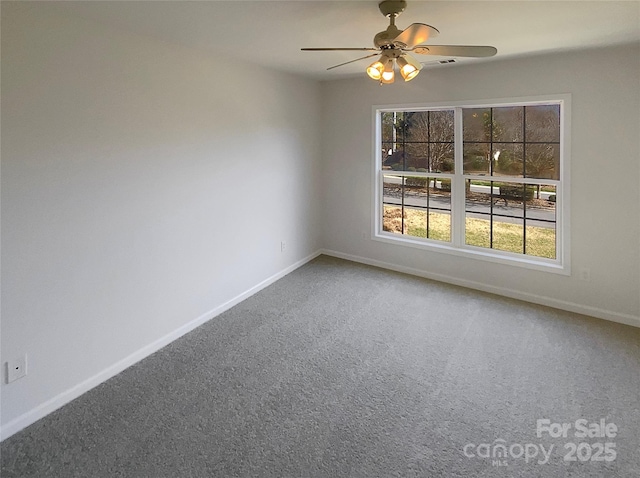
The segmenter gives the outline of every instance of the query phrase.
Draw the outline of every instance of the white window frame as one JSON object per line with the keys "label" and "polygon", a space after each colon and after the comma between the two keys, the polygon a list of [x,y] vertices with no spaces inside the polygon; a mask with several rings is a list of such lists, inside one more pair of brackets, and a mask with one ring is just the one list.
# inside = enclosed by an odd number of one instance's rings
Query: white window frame
{"label": "white window frame", "polygon": [[[437,103],[374,105],[372,109],[373,123],[373,156],[372,180],[374,185],[372,203],[372,239],[391,244],[445,253],[470,258],[566,275],[571,275],[570,260],[570,171],[571,94],[555,94],[542,96],[493,99],[473,101]],[[560,172],[558,181],[549,181],[533,178],[518,178],[519,182],[540,184],[551,183],[556,186],[556,258],[551,259],[468,245],[465,244],[465,194],[464,179],[488,180],[486,176],[465,176],[463,170],[463,140],[462,109],[470,108],[548,105],[546,104],[560,104]],[[455,169],[453,174],[443,173],[422,173],[410,172],[411,176],[452,178],[451,211],[451,242],[444,242],[383,231],[382,224],[383,190],[383,175],[390,172],[382,169],[381,159],[381,113],[393,111],[454,110]],[[510,179],[500,177],[501,182]]]}

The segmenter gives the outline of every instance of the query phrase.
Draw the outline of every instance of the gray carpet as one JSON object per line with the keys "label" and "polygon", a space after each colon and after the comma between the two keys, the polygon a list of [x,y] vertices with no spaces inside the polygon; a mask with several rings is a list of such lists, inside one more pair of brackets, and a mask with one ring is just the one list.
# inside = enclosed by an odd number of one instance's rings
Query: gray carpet
{"label": "gray carpet", "polygon": [[[2,478],[19,477],[441,477],[640,477],[640,329],[541,307],[328,257],[321,256],[230,310],[2,443]],[[619,430],[614,438],[575,438],[575,420],[614,423]],[[536,437],[537,419],[571,423],[567,438]],[[495,444],[505,444],[507,457],[485,458],[486,454],[503,450]],[[550,452],[546,464],[540,446]],[[571,442],[580,450],[571,454]]]}

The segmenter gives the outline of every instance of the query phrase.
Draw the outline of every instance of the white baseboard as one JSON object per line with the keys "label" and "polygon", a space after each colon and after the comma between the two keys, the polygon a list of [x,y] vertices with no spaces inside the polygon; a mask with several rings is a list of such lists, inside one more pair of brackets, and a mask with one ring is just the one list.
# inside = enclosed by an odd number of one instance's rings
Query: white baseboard
{"label": "white baseboard", "polygon": [[321,254],[317,251],[268,278],[251,288],[219,306],[205,313],[179,328],[142,348],[84,381],[61,393],[9,422],[0,428],[0,441],[4,440],[68,403],[93,388],[109,379],[179,338],[258,292]]}
{"label": "white baseboard", "polygon": [[559,309],[636,327],[640,327],[640,317],[616,312],[553,298],[505,288],[493,286],[478,282],[454,277],[442,274],[434,273],[359,256],[323,249],[321,253],[327,255],[352,261],[434,280],[507,297]]}

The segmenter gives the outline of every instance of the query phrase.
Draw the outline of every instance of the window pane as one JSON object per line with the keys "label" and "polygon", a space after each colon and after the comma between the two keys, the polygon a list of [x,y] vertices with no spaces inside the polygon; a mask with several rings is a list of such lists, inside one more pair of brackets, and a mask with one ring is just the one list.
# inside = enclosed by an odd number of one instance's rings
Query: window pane
{"label": "window pane", "polygon": [[491,108],[474,108],[470,109],[463,109],[463,141],[487,142],[491,141]]}
{"label": "window pane", "polygon": [[476,246],[496,249],[521,254],[535,255],[540,257],[555,258],[556,196],[556,186],[526,184],[509,182],[474,181],[466,181],[465,202],[466,229],[465,236],[467,244]]}
{"label": "window pane", "polygon": [[[498,182],[494,182],[494,185],[497,189],[498,196],[497,199],[504,202],[505,206],[512,209],[514,208],[523,209],[525,201],[528,202],[535,198],[535,186],[516,183]],[[513,213],[516,215],[521,215]]]}
{"label": "window pane", "polygon": [[451,195],[450,180],[444,184],[437,178],[429,178],[421,176],[402,176],[384,175],[383,200],[383,230],[388,232],[443,241],[451,241]]}
{"label": "window pane", "polygon": [[386,205],[393,205],[409,207],[417,207],[426,209],[428,206],[428,198],[427,183],[429,179],[424,177],[384,175],[383,180],[383,203]]}
{"label": "window pane", "polygon": [[465,220],[465,244],[479,247],[490,248],[490,221],[487,219],[482,219],[482,216],[475,216],[467,212]]}
{"label": "window pane", "polygon": [[451,242],[451,180],[443,178],[430,178],[429,183],[430,187],[428,200],[429,210],[427,236],[430,239]]}
{"label": "window pane", "polygon": [[429,141],[429,131],[428,127],[429,123],[429,111],[418,111],[416,112],[405,112],[406,137],[405,138],[407,142],[425,142]]}
{"label": "window pane", "polygon": [[450,173],[454,172],[454,143],[430,143],[429,147],[430,161],[430,172],[445,172]]}
{"label": "window pane", "polygon": [[406,166],[408,170],[418,170],[442,172],[452,172],[454,168],[454,145],[453,141],[454,131],[454,115],[452,110],[446,111],[428,111],[406,112],[403,118],[406,134],[402,142],[406,152]]}
{"label": "window pane", "polygon": [[391,169],[391,164],[392,162],[390,157],[393,152],[393,143],[383,142],[381,146],[381,164],[383,169]]}
{"label": "window pane", "polygon": [[403,200],[403,183],[404,179],[399,176],[388,175],[384,175],[383,180],[383,204],[401,205]]}
{"label": "window pane", "polygon": [[405,208],[406,220],[405,218],[406,226],[406,234],[410,236],[419,237],[426,237],[427,216],[428,214],[427,210],[421,209]]}
{"label": "window pane", "polygon": [[534,185],[535,192],[533,200],[527,202],[526,209],[526,254],[553,259],[556,257],[556,187],[547,185]]}
{"label": "window pane", "polygon": [[451,242],[451,215],[446,213],[436,212],[429,212],[429,216],[428,239],[437,240],[447,242]]}
{"label": "window pane", "polygon": [[560,149],[558,144],[526,144],[526,160],[525,169],[526,173],[526,177],[545,179],[552,179],[559,180]]}
{"label": "window pane", "polygon": [[405,165],[405,159],[404,150],[401,145],[394,148],[392,143],[382,143],[382,163],[383,169],[390,169],[399,171],[404,169]]}
{"label": "window pane", "polygon": [[405,127],[406,134],[404,139],[408,142],[454,142],[454,114],[453,110],[446,110],[444,111],[427,111],[405,112],[403,118],[397,122]]}
{"label": "window pane", "polygon": [[395,141],[400,142],[405,141],[408,129],[407,115],[410,113],[406,112],[396,112],[392,114],[394,114],[395,128]]}
{"label": "window pane", "polygon": [[522,177],[524,165],[523,146],[521,143],[493,143],[493,152],[491,156],[493,160],[492,167],[493,168],[492,172],[494,176],[503,176]]}
{"label": "window pane", "polygon": [[[450,214],[431,212],[425,209],[421,209],[405,207],[405,230],[404,234],[408,236],[418,237],[441,241],[450,242],[451,230]],[[390,232],[398,232],[398,227],[396,223],[396,231]],[[399,212],[395,211],[397,217]],[[390,227],[395,227],[391,224]]]}
{"label": "window pane", "polygon": [[498,197],[498,189],[494,184],[493,191],[493,199],[491,193],[491,181],[477,181],[465,180],[465,189],[466,207],[467,211],[488,214],[491,212],[492,198],[494,202]]}
{"label": "window pane", "polygon": [[[432,194],[435,196],[440,196],[447,197],[449,202],[450,203],[451,189],[451,179],[445,178],[431,178],[430,183],[432,190]],[[450,210],[450,204],[449,205]]]}
{"label": "window pane", "polygon": [[383,231],[394,233],[402,234],[406,230],[406,226],[404,224],[404,220],[401,207],[384,205],[383,210]]}
{"label": "window pane", "polygon": [[[523,189],[524,185],[513,183],[504,183],[488,181],[467,180],[465,183],[466,212],[477,213],[483,216],[490,215],[509,217],[524,217],[524,207],[522,199]],[[529,186],[529,193],[533,193],[533,187]]]}
{"label": "window pane", "polygon": [[545,227],[535,226],[526,226],[526,254],[534,256],[552,259],[556,258],[556,223],[552,223],[544,226]]}
{"label": "window pane", "polygon": [[539,106],[526,106],[526,126],[525,130],[527,142],[560,142],[560,105],[541,105]]}
{"label": "window pane", "polygon": [[512,218],[494,217],[492,232],[492,247],[495,249],[521,254],[524,252],[524,240],[523,227],[524,223],[523,219]]}
{"label": "window pane", "polygon": [[429,147],[428,143],[411,143],[405,142],[404,146],[406,153],[406,170],[413,171],[420,170],[420,172],[428,172],[428,151]]}
{"label": "window pane", "polygon": [[534,189],[534,199],[539,201],[531,201],[528,207],[533,208],[541,208],[544,210],[552,210],[554,213],[553,218],[547,218],[555,221],[556,198],[557,190],[556,186],[541,184],[528,185]]}
{"label": "window pane", "polygon": [[451,238],[451,218],[450,214],[439,212],[431,212],[431,211],[407,208],[406,213],[407,235],[446,242],[450,242]]}
{"label": "window pane", "polygon": [[524,116],[524,107],[519,106],[517,107],[501,107],[493,108],[493,126],[492,130],[494,142],[523,142]]}
{"label": "window pane", "polygon": [[465,143],[463,146],[463,166],[465,174],[489,174],[489,159],[491,150],[490,143]]}
{"label": "window pane", "polygon": [[383,142],[394,142],[392,143],[400,142],[404,139],[405,127],[405,112],[383,112],[381,115],[381,128],[382,126],[381,137]]}
{"label": "window pane", "polygon": [[395,138],[394,123],[394,117],[392,112],[381,112],[381,138],[383,142],[393,142]]}
{"label": "window pane", "polygon": [[430,119],[429,126],[429,133],[430,141],[435,142],[445,142],[454,143],[454,110],[446,110],[444,111],[431,111],[429,114]]}
{"label": "window pane", "polygon": [[524,217],[526,208],[522,201],[523,195],[528,193],[532,194],[533,188],[522,184],[494,182],[493,210],[493,214],[501,217],[514,218],[520,218]]}
{"label": "window pane", "polygon": [[429,182],[429,178],[420,176],[407,176],[403,178],[405,186],[404,191],[404,200],[406,205],[426,208],[428,205],[428,192],[427,187]]}

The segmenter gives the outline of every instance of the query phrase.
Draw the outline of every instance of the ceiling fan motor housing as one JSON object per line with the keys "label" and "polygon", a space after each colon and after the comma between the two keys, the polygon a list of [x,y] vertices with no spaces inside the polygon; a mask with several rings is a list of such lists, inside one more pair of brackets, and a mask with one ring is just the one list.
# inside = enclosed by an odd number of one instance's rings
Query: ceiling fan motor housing
{"label": "ceiling fan motor housing", "polygon": [[390,25],[387,29],[375,35],[374,40],[374,45],[379,48],[389,45],[392,45],[395,38],[403,32],[394,25]]}
{"label": "ceiling fan motor housing", "polygon": [[386,46],[395,46],[393,41],[402,31],[395,26],[395,18],[403,12],[407,5],[406,0],[385,0],[379,3],[379,8],[382,14],[390,19],[390,24],[386,30],[378,33],[374,38],[374,45],[379,48],[382,48]]}
{"label": "ceiling fan motor housing", "polygon": [[381,12],[385,17],[396,16],[400,15],[406,8],[407,4],[406,0],[385,0],[379,3],[379,8]]}

